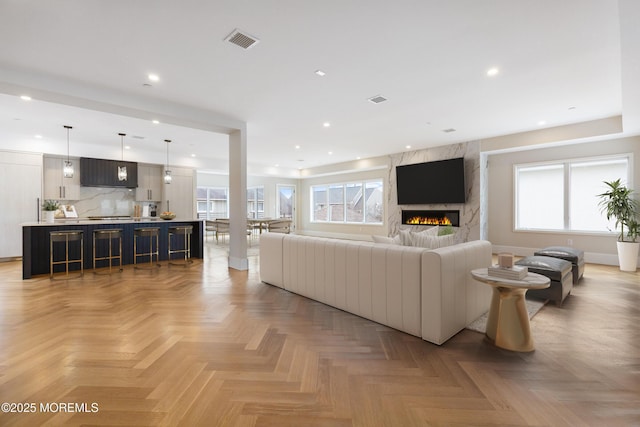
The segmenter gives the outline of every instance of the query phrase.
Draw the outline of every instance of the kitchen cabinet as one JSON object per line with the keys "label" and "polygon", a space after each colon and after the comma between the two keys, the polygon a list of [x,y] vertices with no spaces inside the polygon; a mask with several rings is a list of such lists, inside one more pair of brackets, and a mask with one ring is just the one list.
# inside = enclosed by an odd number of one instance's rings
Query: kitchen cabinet
{"label": "kitchen cabinet", "polygon": [[138,164],[138,187],[135,196],[137,201],[162,201],[163,167],[158,165],[148,165]]}
{"label": "kitchen cabinet", "polygon": [[6,184],[0,187],[0,202],[4,208],[0,222],[0,258],[12,258],[22,256],[22,223],[38,221],[40,210],[42,183],[42,168],[43,162],[41,154],[35,154],[0,151],[0,180]]}
{"label": "kitchen cabinet", "polygon": [[73,178],[65,178],[63,172],[65,158],[48,156],[44,156],[44,180],[43,195],[44,199],[63,200],[80,200],[80,180],[79,159],[75,158],[69,159],[73,162],[74,170]]}
{"label": "kitchen cabinet", "polygon": [[195,219],[194,215],[195,207],[195,170],[184,168],[171,168],[172,176],[172,180],[171,184],[163,184],[163,202],[160,208],[160,212],[165,211],[170,211],[176,213],[178,219]]}

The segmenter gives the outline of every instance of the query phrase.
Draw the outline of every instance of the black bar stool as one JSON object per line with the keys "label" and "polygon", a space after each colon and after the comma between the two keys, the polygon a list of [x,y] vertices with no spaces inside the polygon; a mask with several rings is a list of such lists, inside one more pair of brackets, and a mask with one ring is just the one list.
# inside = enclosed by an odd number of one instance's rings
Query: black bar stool
{"label": "black bar stool", "polygon": [[[83,230],[67,230],[63,231],[50,231],[50,278],[54,279],[54,265],[65,264],[66,277],[69,277],[69,265],[75,263],[80,263],[80,276],[83,276],[84,271],[83,268],[84,261],[83,256]],[[64,243],[65,249],[65,258],[62,260],[55,260],[54,253],[54,243]],[[79,258],[70,258],[69,246],[70,242],[79,242]]]}
{"label": "black bar stool", "polygon": [[[96,268],[96,261],[107,260],[109,261],[109,269],[108,273],[112,274],[112,265],[114,260],[118,260],[118,267],[120,272],[123,270],[122,265],[122,229],[100,229],[98,230],[94,230],[93,235],[93,267],[94,273],[97,273]],[[101,240],[108,240],[108,255],[104,256],[97,256],[97,243]],[[114,255],[113,240],[117,238],[118,250],[117,254]]]}
{"label": "black bar stool", "polygon": [[[189,225],[183,226],[176,226],[168,228],[168,255],[169,263],[174,264],[185,265],[192,263],[191,254],[191,239],[193,226]],[[177,254],[183,254],[184,261],[180,263],[172,262],[172,254]],[[181,240],[183,244],[179,247],[172,246],[172,241],[175,240],[177,244]],[[180,239],[181,235],[182,239]]]}
{"label": "black bar stool", "polygon": [[[153,256],[156,255],[156,267],[160,267],[159,260],[159,228],[152,228],[140,228],[134,229],[134,262],[135,268],[138,268],[137,261],[138,257],[149,257],[149,266],[154,268],[153,260]],[[138,252],[138,238],[149,238],[148,244],[148,252]],[[155,243],[155,251],[154,248],[154,241]]]}

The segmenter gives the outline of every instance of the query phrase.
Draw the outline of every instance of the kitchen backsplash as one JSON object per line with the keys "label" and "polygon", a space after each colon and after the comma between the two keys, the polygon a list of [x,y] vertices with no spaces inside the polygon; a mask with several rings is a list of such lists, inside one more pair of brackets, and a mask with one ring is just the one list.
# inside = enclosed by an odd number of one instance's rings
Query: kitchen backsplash
{"label": "kitchen backsplash", "polygon": [[117,215],[128,216],[133,215],[134,205],[140,202],[135,202],[135,191],[130,189],[116,188],[86,187],[80,187],[80,200],[71,202],[75,207],[79,217],[98,216],[113,216]]}

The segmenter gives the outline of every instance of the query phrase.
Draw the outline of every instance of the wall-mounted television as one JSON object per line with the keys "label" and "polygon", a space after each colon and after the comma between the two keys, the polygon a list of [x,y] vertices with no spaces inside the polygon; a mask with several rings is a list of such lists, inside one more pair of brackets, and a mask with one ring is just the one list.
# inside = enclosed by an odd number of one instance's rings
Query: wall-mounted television
{"label": "wall-mounted television", "polygon": [[433,204],[456,203],[465,203],[465,186],[464,157],[451,159],[397,166],[396,171],[397,192],[398,204]]}

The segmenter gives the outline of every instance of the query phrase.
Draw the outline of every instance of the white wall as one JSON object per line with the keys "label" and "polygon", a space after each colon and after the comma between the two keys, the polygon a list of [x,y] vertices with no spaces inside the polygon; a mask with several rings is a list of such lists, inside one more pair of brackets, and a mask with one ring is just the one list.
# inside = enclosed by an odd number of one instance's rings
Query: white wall
{"label": "white wall", "polygon": [[486,183],[488,238],[494,246],[495,251],[505,250],[520,255],[531,255],[537,249],[550,245],[571,246],[584,250],[586,261],[606,264],[617,265],[616,234],[599,235],[576,232],[555,232],[515,231],[514,206],[514,185],[513,168],[515,164],[569,159],[616,154],[633,153],[636,164],[632,184],[636,191],[640,190],[640,174],[637,169],[640,158],[640,136],[626,138],[612,139],[595,142],[588,142],[554,147],[540,148],[500,154],[488,154],[487,182]]}

